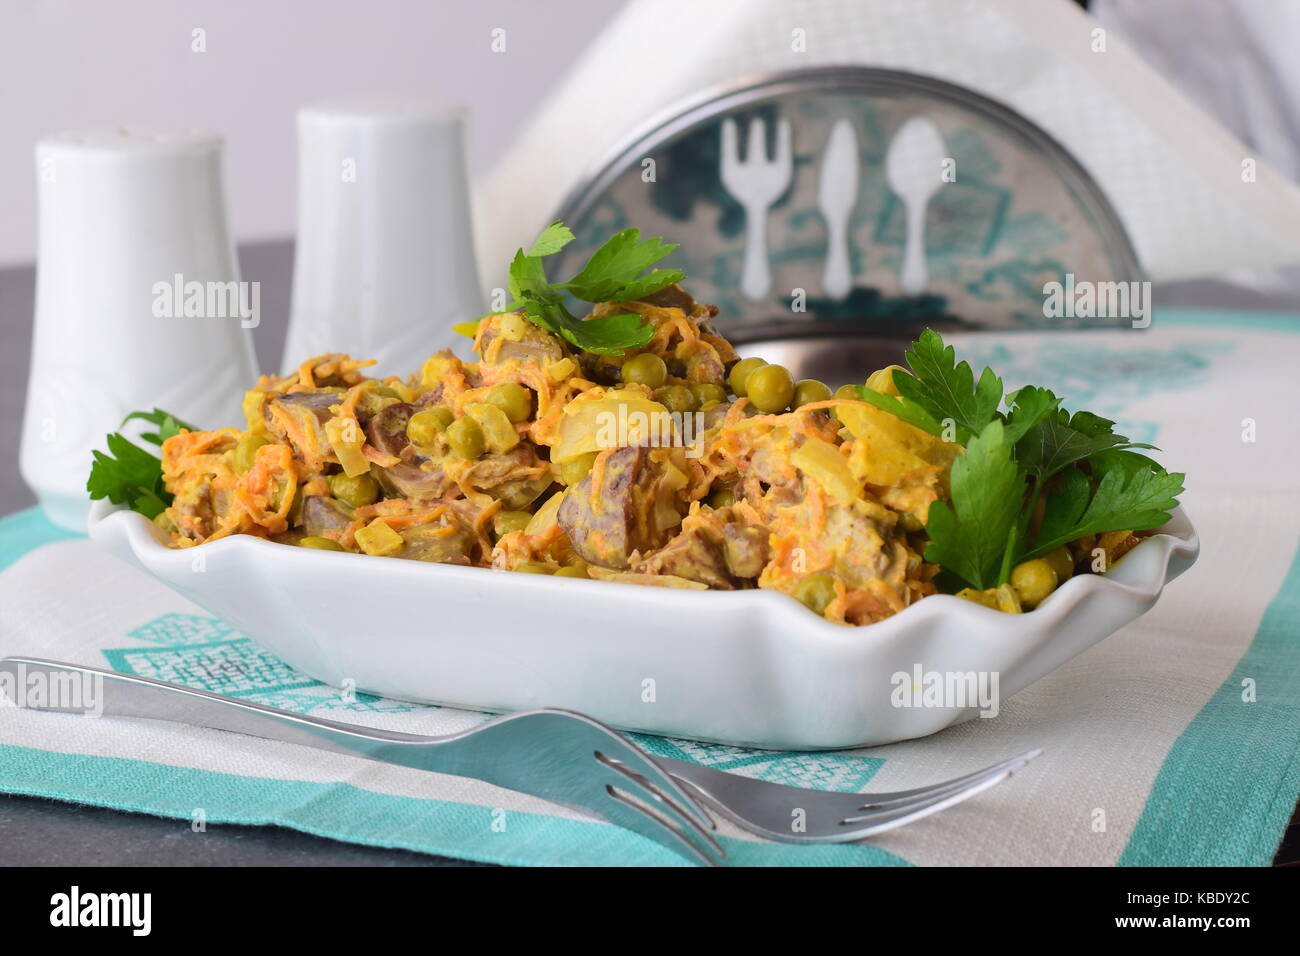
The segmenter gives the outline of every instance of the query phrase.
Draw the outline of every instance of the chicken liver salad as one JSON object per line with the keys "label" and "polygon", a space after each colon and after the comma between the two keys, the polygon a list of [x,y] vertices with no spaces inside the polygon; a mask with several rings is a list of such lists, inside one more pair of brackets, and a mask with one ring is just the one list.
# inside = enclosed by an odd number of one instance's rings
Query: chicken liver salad
{"label": "chicken liver salad", "polygon": [[[473,338],[474,362],[447,351],[430,356],[409,376],[369,377],[370,362],[335,353],[306,359],[291,375],[264,376],[243,398],[244,426],[199,430],[157,409],[132,415],[157,427],[140,438],[160,447],[161,459],[117,433],[95,457],[88,490],[151,517],[175,549],[243,533],[298,547],[519,572],[702,590],[771,589],[789,595],[829,621],[859,626],[885,619],[931,594],[946,592],[1013,614],[1032,609],[1073,574],[1103,571],[1169,519],[1184,477],[1167,471],[1098,415],[1066,411],[1052,391],[1030,385],[1008,394],[992,369],[977,376],[933,330],[924,332],[905,355],[906,366],[888,366],[836,391],[757,358],[741,358],[713,324],[717,309],[692,299],[678,270],[653,268],[677,247],[627,229],[611,238],[571,280],[548,280],[544,261],[573,238],[558,222],[510,263],[508,308],[457,329]],[[584,318],[569,311],[573,302],[590,303]]]}

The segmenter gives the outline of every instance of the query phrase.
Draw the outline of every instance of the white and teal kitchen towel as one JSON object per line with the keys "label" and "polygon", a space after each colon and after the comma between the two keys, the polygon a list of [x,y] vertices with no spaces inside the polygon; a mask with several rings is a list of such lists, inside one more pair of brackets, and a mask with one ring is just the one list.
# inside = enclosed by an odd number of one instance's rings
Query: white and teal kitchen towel
{"label": "white and teal kitchen towel", "polygon": [[[1153,611],[1006,702],[995,719],[971,721],[925,739],[850,753],[778,753],[638,736],[649,750],[768,780],[834,790],[902,789],[952,777],[1035,746],[1045,753],[1018,776],[960,806],[862,845],[801,847],[767,843],[720,823],[733,864],[844,865],[1268,865],[1300,792],[1300,416],[1296,415],[1295,370],[1300,367],[1300,316],[1159,311],[1149,331],[982,334],[953,337],[960,353],[1001,371],[1009,388],[1033,380],[1069,397],[1067,402],[1120,420],[1129,436],[1159,444],[1163,463],[1188,475],[1184,506],[1203,539],[1200,562],[1169,588]],[[198,841],[190,821],[284,826],[345,841],[511,864],[680,864],[678,857],[636,835],[531,798],[465,779],[436,775],[206,729],[25,711],[0,708],[0,790],[175,818]],[[482,714],[361,696],[352,701],[274,659],[248,638],[87,541],[55,530],[31,510],[0,521],[0,654],[64,659],[177,682],[304,713],[414,733],[446,733],[485,720]]]}

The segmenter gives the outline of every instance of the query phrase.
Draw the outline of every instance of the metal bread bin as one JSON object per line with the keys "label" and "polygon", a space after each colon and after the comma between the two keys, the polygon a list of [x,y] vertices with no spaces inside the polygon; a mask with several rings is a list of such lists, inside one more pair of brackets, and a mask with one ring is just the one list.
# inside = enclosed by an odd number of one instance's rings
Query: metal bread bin
{"label": "metal bread bin", "polygon": [[[1086,170],[1041,128],[993,100],[947,82],[908,73],[861,67],[834,67],[765,76],[718,90],[675,108],[632,136],[583,178],[556,213],[574,229],[577,240],[562,252],[557,271],[578,267],[612,232],[629,226],[682,243],[665,265],[681,268],[696,299],[719,305],[718,329],[738,344],[834,338],[842,355],[845,338],[893,343],[910,339],[922,328],[1002,328],[1044,325],[1044,284],[1052,280],[1135,281],[1143,278],[1132,244],[1112,206]],[[1055,326],[1118,324],[1124,320],[1053,319]]]}

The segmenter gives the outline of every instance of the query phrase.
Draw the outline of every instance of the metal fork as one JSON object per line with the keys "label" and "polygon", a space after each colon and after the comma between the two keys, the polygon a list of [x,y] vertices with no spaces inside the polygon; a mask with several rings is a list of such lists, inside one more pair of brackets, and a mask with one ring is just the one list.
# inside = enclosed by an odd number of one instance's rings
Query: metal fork
{"label": "metal fork", "polygon": [[456,735],[430,737],[369,728],[305,716],[165,682],[57,661],[14,657],[0,660],[0,671],[9,674],[17,691],[27,687],[34,673],[67,685],[68,679],[90,681],[94,702],[87,708],[86,687],[80,688],[82,706],[68,706],[49,695],[29,703],[22,692],[14,702],[30,709],[153,719],[202,726],[321,749],[418,769],[473,778],[588,812],[639,834],[699,864],[719,865],[726,853],[712,834],[714,822],[681,787],[634,745],[609,728],[584,715],[557,709],[539,709],[508,714]]}
{"label": "metal fork", "polygon": [[791,125],[786,119],[777,124],[776,153],[771,160],[765,159],[766,124],[756,116],[750,123],[744,161],[739,156],[737,127],[733,118],[723,121],[721,133],[720,177],[724,189],[745,208],[747,232],[740,291],[750,300],[761,300],[771,289],[771,277],[766,247],[766,231],[768,208],[788,189],[793,173]]}
{"label": "metal fork", "polygon": [[769,839],[791,843],[853,842],[911,823],[960,803],[1008,778],[1043,751],[1034,749],[976,772],[941,783],[907,791],[872,793],[849,793],[818,791],[788,786],[722,772],[688,762],[660,757],[651,758],[711,807],[742,828]]}
{"label": "metal fork", "polygon": [[[760,781],[669,758],[651,757],[613,730],[584,715],[552,708],[509,714],[457,735],[432,737],[380,730],[305,716],[170,683],[67,663],[17,657],[0,659],[0,673],[13,674],[15,687],[23,687],[28,674],[88,676],[101,682],[100,705],[104,714],[191,724],[293,743],[415,768],[474,778],[597,814],[697,862],[718,865],[726,853],[709,831],[715,828],[701,801],[749,832],[788,843],[852,842],[913,822],[961,802],[1003,781],[1042,751],[1036,749],[960,778],[906,792],[866,794],[816,791]],[[56,706],[47,701],[29,708],[79,713],[87,707]]]}

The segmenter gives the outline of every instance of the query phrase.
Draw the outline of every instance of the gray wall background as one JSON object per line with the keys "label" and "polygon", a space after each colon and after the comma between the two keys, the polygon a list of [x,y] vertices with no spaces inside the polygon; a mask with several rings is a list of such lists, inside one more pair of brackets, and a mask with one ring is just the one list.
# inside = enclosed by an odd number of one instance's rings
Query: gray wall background
{"label": "gray wall background", "polygon": [[[225,136],[226,197],[244,279],[261,282],[263,322],[254,334],[261,368],[277,368],[288,311],[296,196],[295,111],[304,104],[349,94],[392,93],[415,95],[468,109],[467,147],[471,170],[481,173],[504,148],[571,61],[624,5],[624,0],[374,0],[359,5],[336,0],[5,0],[0,6],[0,447],[12,450],[0,460],[0,516],[36,501],[18,475],[17,448],[26,388],[34,294],[35,214],[34,143],[43,136],[66,129],[127,125],[215,129]],[[506,30],[505,53],[490,49],[495,28]],[[206,52],[195,52],[195,30],[201,30]]]}
{"label": "gray wall background", "polygon": [[[33,143],[43,135],[74,128],[130,125],[213,129],[226,136],[225,169],[231,229],[239,242],[281,238],[292,235],[295,203],[295,111],[304,104],[351,94],[392,93],[416,95],[469,109],[468,151],[472,170],[483,170],[508,143],[570,61],[625,4],[622,0],[305,0],[5,0],[0,5],[0,266],[33,261],[35,232]],[[506,52],[492,52],[492,30],[505,29]],[[194,30],[201,30],[206,52],[194,52]]]}

